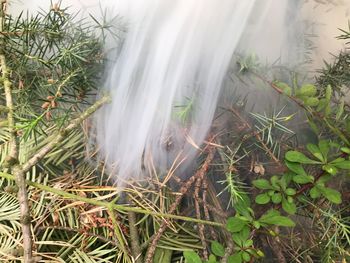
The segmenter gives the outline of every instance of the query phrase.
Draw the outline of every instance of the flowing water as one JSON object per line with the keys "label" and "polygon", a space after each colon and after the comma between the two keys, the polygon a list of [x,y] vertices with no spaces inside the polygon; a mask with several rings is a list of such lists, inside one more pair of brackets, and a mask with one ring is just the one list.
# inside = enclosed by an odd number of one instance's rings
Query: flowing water
{"label": "flowing water", "polygon": [[[112,103],[103,109],[96,120],[97,142],[110,170],[116,175],[116,179],[119,183],[131,177],[137,178],[154,168],[159,171],[166,171],[176,161],[185,160],[182,166],[183,171],[191,163],[199,149],[203,147],[203,141],[208,137],[223,82],[235,51],[246,52],[255,51],[260,57],[272,60],[278,58],[297,64],[301,59],[295,50],[300,46],[300,39],[295,36],[302,34],[304,29],[300,17],[301,1],[275,0],[157,0],[123,0],[115,1],[101,0],[101,6],[108,9],[110,14],[118,14],[126,31],[118,48],[108,54],[109,62],[106,70],[104,88],[112,95]],[[73,6],[85,6],[88,12],[97,10],[88,8],[90,4],[95,7],[97,1],[92,0],[81,2],[77,0],[72,2]],[[108,46],[117,46],[117,43],[110,42]]]}

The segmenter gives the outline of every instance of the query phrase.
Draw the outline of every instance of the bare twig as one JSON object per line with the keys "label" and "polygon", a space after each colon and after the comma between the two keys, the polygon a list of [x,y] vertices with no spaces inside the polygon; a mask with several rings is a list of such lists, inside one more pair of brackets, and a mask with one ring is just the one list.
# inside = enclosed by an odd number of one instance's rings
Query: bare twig
{"label": "bare twig", "polygon": [[143,262],[141,246],[140,247],[139,235],[137,227],[136,213],[132,211],[129,211],[128,214],[128,219],[130,232],[130,236],[131,252],[134,259],[135,263],[141,263]]}
{"label": "bare twig", "polygon": [[[195,207],[196,217],[199,219],[201,219],[201,213],[199,203],[199,193],[201,184],[203,179],[203,175],[202,175],[198,177],[195,184],[194,199],[195,203]],[[209,260],[208,259],[207,245],[204,233],[204,225],[202,224],[198,224],[198,228],[199,236],[201,240],[203,253],[203,256],[205,260]]]}
{"label": "bare twig", "polygon": [[[205,174],[209,168],[209,166],[213,159],[214,158],[215,148],[211,147],[210,146],[209,151],[207,157],[204,163],[198,171],[180,188],[179,194],[176,198],[173,204],[171,205],[168,213],[173,214],[180,203],[183,197],[188,191],[194,183],[199,176],[201,176],[201,174]],[[155,251],[158,242],[162,235],[165,231],[166,230],[169,223],[168,221],[164,220],[158,231],[155,235],[151,243],[148,248],[148,250],[146,254],[145,263],[152,263],[152,261]]]}

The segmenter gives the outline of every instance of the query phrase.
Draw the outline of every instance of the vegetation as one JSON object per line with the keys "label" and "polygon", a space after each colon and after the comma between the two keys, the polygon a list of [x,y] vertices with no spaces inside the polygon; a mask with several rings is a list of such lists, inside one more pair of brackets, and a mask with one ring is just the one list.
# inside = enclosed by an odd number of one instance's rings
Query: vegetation
{"label": "vegetation", "polygon": [[[54,5],[48,12],[29,17],[22,15],[15,19],[4,12],[5,0],[1,0],[0,27],[0,57],[1,67],[0,88],[2,92],[0,111],[0,260],[6,262],[151,262],[346,262],[350,260],[349,170],[350,166],[350,107],[346,99],[350,81],[348,50],[343,51],[321,71],[314,83],[299,80],[307,78],[300,73],[271,65],[262,67],[253,55],[239,60],[232,78],[241,85],[260,88],[279,102],[264,114],[249,110],[249,97],[229,87],[229,98],[217,112],[218,128],[214,126],[198,157],[198,167],[192,176],[184,181],[177,173],[175,164],[166,174],[152,174],[146,181],[129,182],[123,190],[114,187],[102,161],[95,161],[98,149],[92,149],[86,157],[87,134],[92,134],[88,117],[109,100],[107,95],[94,103],[105,60],[102,48],[108,22],[99,23],[97,18],[94,25],[86,20],[79,20],[58,5]],[[185,123],[189,118],[194,101],[189,99],[189,105],[179,105],[178,116]],[[340,39],[350,40],[350,32],[343,30]],[[103,37],[96,35],[99,29]]]}

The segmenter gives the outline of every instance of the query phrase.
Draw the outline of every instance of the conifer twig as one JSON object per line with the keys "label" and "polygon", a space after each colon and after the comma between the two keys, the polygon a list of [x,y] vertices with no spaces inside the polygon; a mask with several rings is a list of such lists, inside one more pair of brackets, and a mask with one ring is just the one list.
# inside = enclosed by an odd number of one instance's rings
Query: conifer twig
{"label": "conifer twig", "polygon": [[[33,263],[32,254],[32,248],[31,219],[28,201],[28,196],[25,179],[25,172],[21,171],[18,161],[18,153],[17,136],[14,123],[14,109],[10,77],[10,71],[7,66],[5,54],[3,49],[5,45],[4,40],[4,36],[0,35],[1,39],[0,46],[0,63],[2,75],[2,79],[5,95],[7,111],[7,125],[10,136],[9,141],[9,152],[5,163],[12,172],[15,177],[18,188],[18,199],[20,207],[21,223],[23,239],[23,248],[24,252],[23,257],[24,263]],[[7,0],[1,0],[0,3],[1,7],[0,14],[0,32],[4,32],[4,25],[5,21]]]}
{"label": "conifer twig", "polygon": [[[171,206],[170,206],[168,214],[172,214],[175,212],[183,197],[188,191],[195,182],[198,177],[201,177],[202,174],[206,173],[209,168],[209,166],[212,161],[214,157],[215,149],[214,147],[209,147],[207,158],[201,167],[180,189],[179,194],[176,198],[174,202]],[[155,235],[151,243],[148,248],[145,259],[145,263],[152,263],[153,258],[156,248],[158,242],[162,235],[168,227],[169,223],[167,220],[164,220],[158,231]]]}
{"label": "conifer twig", "polygon": [[36,153],[31,157],[29,159],[24,165],[23,163],[21,170],[25,172],[29,171],[32,167],[36,164],[48,153],[55,147],[64,139],[65,139],[68,133],[75,129],[86,119],[96,111],[102,106],[110,101],[110,97],[108,96],[104,96],[87,109],[86,111],[81,114],[81,116],[72,121],[68,126],[52,136],[52,138],[48,144],[42,148]]}

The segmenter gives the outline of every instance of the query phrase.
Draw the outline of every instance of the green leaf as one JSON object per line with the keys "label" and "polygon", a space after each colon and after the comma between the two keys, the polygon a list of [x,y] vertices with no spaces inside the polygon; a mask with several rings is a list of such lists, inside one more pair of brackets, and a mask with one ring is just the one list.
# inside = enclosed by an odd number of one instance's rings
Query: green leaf
{"label": "green leaf", "polygon": [[268,193],[262,193],[264,194],[260,194],[256,196],[255,201],[258,204],[262,204],[260,205],[266,204],[270,202],[270,195],[269,197]]}
{"label": "green leaf", "polygon": [[274,204],[278,204],[281,203],[282,199],[282,197],[281,193],[278,193],[274,194],[271,198],[271,199]]}
{"label": "green leaf", "polygon": [[185,260],[186,258],[186,263],[202,263],[202,261],[199,256],[195,251],[184,251],[183,253]]}
{"label": "green leaf", "polygon": [[292,180],[296,183],[299,184],[303,184],[312,183],[314,181],[314,177],[313,177],[309,175],[295,175]]}
{"label": "green leaf", "polygon": [[292,171],[295,173],[299,175],[305,175],[305,176],[307,175],[304,169],[300,163],[291,162],[287,161],[285,161],[286,166]]}
{"label": "green leaf", "polygon": [[211,244],[211,250],[214,255],[222,257],[225,255],[225,249],[223,245],[216,241],[213,241]]}
{"label": "green leaf", "polygon": [[324,157],[321,152],[319,148],[319,147],[314,144],[307,144],[306,147],[308,150],[309,151],[318,159],[322,162],[326,161],[325,160]]}
{"label": "green leaf", "polygon": [[254,186],[258,188],[259,189],[263,189],[263,190],[267,189],[271,189],[272,188],[269,181],[265,179],[257,179],[259,180],[255,180],[252,182]]}
{"label": "green leaf", "polygon": [[318,145],[321,152],[325,160],[327,160],[327,158],[330,148],[330,142],[325,140],[320,140]]}
{"label": "green leaf", "polygon": [[217,261],[215,255],[211,254],[210,253],[207,263],[217,263]]}
{"label": "green leaf", "polygon": [[237,217],[231,217],[227,220],[227,224],[226,226],[227,230],[233,233],[241,231],[247,224],[247,222]]}
{"label": "green leaf", "polygon": [[249,239],[245,241],[247,242],[244,243],[244,247],[248,248],[249,247],[253,246],[253,240]]}
{"label": "green leaf", "polygon": [[273,188],[273,189],[278,190],[280,190],[280,187],[278,183],[279,179],[279,177],[275,175],[270,178],[271,184]]}
{"label": "green leaf", "polygon": [[332,175],[333,175],[337,174],[338,170],[335,166],[328,164],[327,165],[323,165],[322,168],[322,169]]}
{"label": "green leaf", "polygon": [[339,120],[343,114],[344,112],[344,100],[341,100],[340,104],[338,108],[338,110],[336,114],[336,120]]}
{"label": "green leaf", "polygon": [[226,262],[231,263],[242,263],[242,257],[241,253],[235,253],[235,254],[228,257],[228,261]]}
{"label": "green leaf", "polygon": [[328,103],[330,102],[332,94],[332,88],[329,84],[326,88],[325,98]]}
{"label": "green leaf", "polygon": [[314,160],[312,160],[305,156],[304,154],[297,151],[288,151],[285,156],[285,157],[288,161],[293,162],[305,164],[319,164],[319,162]]}
{"label": "green leaf", "polygon": [[251,258],[250,254],[248,252],[244,251],[242,253],[242,258],[244,262],[249,262]]}
{"label": "green leaf", "polygon": [[314,107],[318,106],[319,102],[319,99],[315,97],[309,97],[311,98],[306,98],[308,99],[304,100],[305,105],[312,107]]}
{"label": "green leaf", "polygon": [[350,161],[346,160],[345,161],[339,162],[333,164],[334,166],[340,169],[348,169],[346,170],[350,169]]}
{"label": "green leaf", "polygon": [[346,147],[343,147],[339,149],[341,150],[341,151],[345,153],[350,154],[350,148]]}
{"label": "green leaf", "polygon": [[283,210],[289,214],[294,214],[296,213],[296,209],[297,209],[295,204],[294,202],[290,203],[289,201],[284,198],[282,200],[282,206]]}
{"label": "green leaf", "polygon": [[305,96],[312,97],[316,95],[317,91],[316,87],[312,84],[304,84],[297,92],[298,97],[303,96]]}
{"label": "green leaf", "polygon": [[320,198],[321,193],[317,187],[316,186],[312,188],[311,187],[310,193],[310,197],[314,199],[318,198],[319,196]]}
{"label": "green leaf", "polygon": [[316,110],[317,111],[319,112],[325,109],[328,104],[327,100],[325,99],[321,99],[320,98],[319,103]]}
{"label": "green leaf", "polygon": [[274,225],[290,227],[294,227],[295,225],[295,223],[290,219],[287,217],[279,215],[281,214],[276,210],[269,210],[268,212],[260,217],[259,222],[266,225]]}
{"label": "green leaf", "polygon": [[232,240],[235,241],[233,242],[237,244],[237,246],[242,247],[243,247],[243,242],[246,240],[242,240],[241,236],[237,234],[233,234],[232,236]]}
{"label": "green leaf", "polygon": [[292,188],[287,188],[285,192],[287,195],[292,196],[296,194],[296,190]]}
{"label": "green leaf", "polygon": [[238,234],[243,241],[248,239],[250,235],[251,232],[249,227],[245,226]]}
{"label": "green leaf", "polygon": [[288,96],[291,96],[292,95],[292,91],[291,87],[287,84],[283,82],[275,82],[274,84],[285,94]]}
{"label": "green leaf", "polygon": [[330,188],[324,188],[326,187],[320,189],[320,190],[323,196],[331,202],[336,204],[340,204],[342,201],[340,192],[334,189]]}

